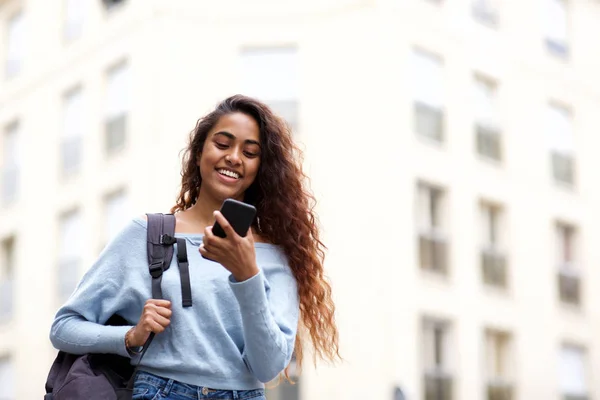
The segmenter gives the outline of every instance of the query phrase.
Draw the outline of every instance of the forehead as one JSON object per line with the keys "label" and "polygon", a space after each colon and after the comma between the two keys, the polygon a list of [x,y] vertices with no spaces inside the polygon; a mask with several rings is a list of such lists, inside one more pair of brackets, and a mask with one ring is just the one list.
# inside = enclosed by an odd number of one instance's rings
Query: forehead
{"label": "forehead", "polygon": [[243,141],[248,140],[252,140],[259,141],[260,135],[258,124],[253,118],[245,114],[238,112],[228,114],[221,116],[209,134],[213,135],[219,132],[227,132],[233,134],[238,139]]}

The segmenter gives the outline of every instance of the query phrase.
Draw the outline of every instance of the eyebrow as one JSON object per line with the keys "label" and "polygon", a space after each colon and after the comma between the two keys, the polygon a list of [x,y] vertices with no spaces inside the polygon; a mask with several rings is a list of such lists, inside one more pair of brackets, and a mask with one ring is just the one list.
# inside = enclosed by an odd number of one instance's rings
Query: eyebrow
{"label": "eyebrow", "polygon": [[[213,136],[222,135],[230,139],[235,140],[236,138],[236,136],[228,132],[224,131],[218,131],[220,132],[216,132]],[[245,144],[249,144],[258,145],[260,148],[260,144],[259,142],[255,140],[248,139],[244,141]]]}

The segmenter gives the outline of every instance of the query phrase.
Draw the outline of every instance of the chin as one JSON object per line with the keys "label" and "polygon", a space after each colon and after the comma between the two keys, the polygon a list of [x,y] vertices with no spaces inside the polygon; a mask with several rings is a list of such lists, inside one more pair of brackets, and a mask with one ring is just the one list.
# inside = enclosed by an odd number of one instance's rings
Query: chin
{"label": "chin", "polygon": [[211,196],[221,202],[228,198],[239,199],[243,200],[245,191],[246,189],[239,186],[239,183],[235,186],[223,184],[217,181],[208,182],[203,180],[203,184],[207,184],[207,192],[209,192]]}
{"label": "chin", "polygon": [[226,199],[228,198],[239,199],[243,199],[244,195],[244,192],[241,193],[237,191],[218,190],[215,194],[215,197],[222,202]]}

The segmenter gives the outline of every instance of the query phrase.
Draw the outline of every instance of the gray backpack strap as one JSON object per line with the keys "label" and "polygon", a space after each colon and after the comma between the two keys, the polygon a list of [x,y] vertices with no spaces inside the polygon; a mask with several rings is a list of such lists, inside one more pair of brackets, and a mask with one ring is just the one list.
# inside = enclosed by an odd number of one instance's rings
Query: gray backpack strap
{"label": "gray backpack strap", "polygon": [[169,268],[173,254],[173,245],[175,242],[174,234],[175,228],[175,219],[174,215],[152,214],[147,214],[148,221],[147,228],[147,256],[150,275],[152,276],[152,299],[163,299],[161,285],[163,272]]}
{"label": "gray backpack strap", "polygon": [[181,286],[182,296],[182,307],[192,307],[192,302],[191,287],[189,271],[189,265],[187,255],[187,248],[185,239],[181,238],[176,238],[177,246],[177,260],[180,273]]}
{"label": "gray backpack strap", "polygon": [[152,278],[152,297],[158,299],[163,299],[161,287],[162,273],[169,268],[174,251],[173,244],[177,242],[177,259],[180,275],[183,307],[192,307],[191,287],[187,254],[187,248],[185,238],[174,238],[175,224],[175,217],[171,214],[147,214],[148,218],[147,239],[147,248],[149,271]]}
{"label": "gray backpack strap", "polygon": [[[174,233],[175,227],[175,217],[172,215],[165,215],[158,213],[156,214],[147,214],[147,254],[149,270],[152,280],[152,298],[157,299],[163,299],[161,284],[163,272],[169,268],[173,253],[173,243],[175,243]],[[128,388],[133,388],[133,381],[138,368],[147,350],[154,338],[156,333],[152,332],[143,346],[133,375],[128,385]]]}
{"label": "gray backpack strap", "polygon": [[[163,272],[169,269],[174,250],[172,245],[177,241],[174,237],[175,225],[175,217],[171,214],[166,215],[158,213],[156,214],[147,214],[147,254],[149,270],[152,280],[152,298],[157,299],[163,299],[161,284]],[[143,346],[141,351],[133,373],[128,383],[127,388],[133,390],[134,379],[142,360],[155,336],[155,332],[152,332]]]}

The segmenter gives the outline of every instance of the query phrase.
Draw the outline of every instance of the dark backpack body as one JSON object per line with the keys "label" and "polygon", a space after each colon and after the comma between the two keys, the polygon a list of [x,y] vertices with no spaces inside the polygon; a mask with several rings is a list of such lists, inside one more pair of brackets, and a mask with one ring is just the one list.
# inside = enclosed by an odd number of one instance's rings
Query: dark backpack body
{"label": "dark backpack body", "polygon": [[[52,364],[45,386],[46,392],[43,400],[132,400],[133,378],[142,359],[154,337],[153,332],[143,347],[135,368],[132,366],[129,358],[114,354],[93,354],[75,355],[60,351]],[[169,214],[148,214],[148,225],[147,246],[149,271],[152,278],[152,298],[162,299],[161,283],[163,272],[169,268],[174,249],[173,244],[178,242],[178,251],[177,258],[181,277],[182,295],[184,307],[191,307],[191,294],[186,247],[184,239],[174,239],[175,217]],[[104,325],[120,326],[129,324],[120,315],[113,315]]]}
{"label": "dark backpack body", "polygon": [[[134,371],[129,359],[115,354],[94,354],[76,355],[60,351],[53,364],[47,379],[45,400],[101,399],[114,400],[128,400],[132,398],[132,390],[127,388]],[[124,325],[125,321],[115,315],[106,325]]]}

